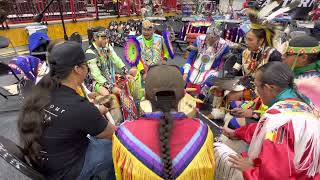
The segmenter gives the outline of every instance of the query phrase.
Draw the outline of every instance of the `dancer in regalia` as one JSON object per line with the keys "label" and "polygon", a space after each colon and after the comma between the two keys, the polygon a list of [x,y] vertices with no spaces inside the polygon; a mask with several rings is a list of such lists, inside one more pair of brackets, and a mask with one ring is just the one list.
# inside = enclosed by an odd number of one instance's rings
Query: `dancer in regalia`
{"label": "dancer in regalia", "polygon": [[121,110],[119,105],[118,98],[115,96],[120,94],[120,89],[116,83],[116,70],[120,71],[121,75],[129,77],[131,75],[127,75],[127,70],[121,58],[117,55],[115,51],[109,42],[109,39],[111,35],[109,30],[102,28],[98,28],[94,34],[94,40],[87,50],[86,49],[86,54],[90,55],[95,57],[86,62],[90,71],[86,84],[89,88],[92,92],[96,92],[103,96],[109,95],[111,94],[114,104],[117,104],[117,109],[116,107],[113,111],[117,114],[117,118],[115,118],[116,123],[122,120]]}
{"label": "dancer in regalia", "polygon": [[113,159],[117,179],[152,179],[156,180],[165,179],[176,180],[192,179],[196,180],[213,179],[214,173],[213,135],[208,126],[198,119],[187,118],[184,113],[176,112],[178,108],[178,104],[185,94],[183,79],[178,67],[167,65],[157,65],[150,68],[147,74],[145,88],[146,88],[146,99],[150,101],[152,108],[152,113],[147,113],[140,119],[133,121],[127,121],[118,127],[113,137]]}
{"label": "dancer in regalia", "polygon": [[140,50],[141,55],[141,59],[136,67],[135,66],[130,69],[129,73],[134,76],[134,80],[130,81],[129,88],[130,86],[130,91],[133,96],[135,100],[139,100],[143,99],[144,93],[144,80],[149,66],[157,64],[167,60],[169,57],[169,53],[165,43],[164,38],[160,35],[154,33],[154,24],[148,20],[144,20],[142,23],[142,34],[136,38],[140,47],[136,47]]}
{"label": "dancer in regalia", "polygon": [[[295,89],[294,80],[294,75],[288,66],[280,62],[271,62],[257,69],[254,81],[257,91],[263,102],[269,107],[260,119],[258,123],[252,124],[233,130],[226,128],[223,129],[223,133],[230,138],[237,138],[249,143],[248,157],[237,155],[229,155],[229,161],[231,166],[242,172],[243,178],[247,180],[262,179],[274,180],[277,179],[316,179],[320,178],[319,172],[320,170],[320,130],[319,112],[317,108],[312,104],[308,98]],[[219,157],[224,154],[214,154]],[[225,151],[229,148],[225,146]]]}
{"label": "dancer in regalia", "polygon": [[284,56],[283,62],[291,67],[295,75],[296,79],[295,81],[299,90],[307,96],[314,102],[316,106],[320,107],[320,97],[319,99],[320,89],[319,85],[320,83],[320,47],[318,41],[313,37],[305,35],[305,36],[296,37],[289,42],[289,46]]}
{"label": "dancer in regalia", "polygon": [[138,42],[139,41],[141,49],[141,60],[138,65],[138,71],[142,74],[140,75],[145,75],[146,72],[149,66],[152,65],[159,63],[162,61],[166,60],[169,58],[169,54],[163,38],[162,36],[154,33],[154,24],[148,20],[144,20],[142,23],[142,27],[143,27],[142,31],[142,35],[137,37]]}
{"label": "dancer in regalia", "polygon": [[196,38],[192,45],[190,54],[183,68],[183,76],[185,81],[187,81],[187,87],[196,88],[198,93],[200,93],[201,87],[206,80],[210,76],[218,76],[219,69],[222,69],[224,55],[228,54],[230,50],[228,45],[224,39],[220,38],[220,34],[219,30],[212,26],[207,29],[206,35],[201,35]]}
{"label": "dancer in regalia", "polygon": [[115,78],[116,73],[116,69],[120,70],[123,75],[127,72],[125,65],[119,56],[118,56],[109,42],[109,39],[111,35],[109,30],[104,30],[106,29],[102,28],[94,32],[94,40],[92,44],[88,48],[86,51],[86,54],[90,54],[96,57],[87,62],[88,66],[90,70],[90,74],[89,78],[90,82],[93,86],[92,90],[101,94],[102,95],[107,95],[111,93],[119,93],[119,89],[116,85]]}

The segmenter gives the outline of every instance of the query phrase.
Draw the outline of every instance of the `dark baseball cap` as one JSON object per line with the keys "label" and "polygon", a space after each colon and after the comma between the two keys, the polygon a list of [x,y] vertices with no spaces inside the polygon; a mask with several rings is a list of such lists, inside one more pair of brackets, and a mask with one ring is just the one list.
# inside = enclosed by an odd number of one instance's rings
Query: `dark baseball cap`
{"label": "dark baseball cap", "polygon": [[146,97],[151,103],[155,103],[157,100],[157,94],[161,92],[173,92],[176,99],[177,103],[184,97],[185,91],[184,92],[185,83],[183,79],[183,77],[178,67],[171,65],[162,64],[160,65],[151,66],[147,74],[145,85]]}
{"label": "dark baseball cap", "polygon": [[67,41],[53,47],[50,54],[49,55],[49,64],[53,65],[57,68],[70,68],[76,65],[78,65],[96,57],[94,54],[88,54],[90,53],[85,54],[80,43],[72,41]]}

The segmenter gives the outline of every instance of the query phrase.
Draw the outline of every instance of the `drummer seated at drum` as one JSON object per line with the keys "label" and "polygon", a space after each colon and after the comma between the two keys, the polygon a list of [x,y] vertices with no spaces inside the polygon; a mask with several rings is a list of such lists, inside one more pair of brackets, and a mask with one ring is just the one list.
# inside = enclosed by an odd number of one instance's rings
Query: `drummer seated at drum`
{"label": "drummer seated at drum", "polygon": [[80,44],[76,42],[67,41],[55,45],[49,54],[48,63],[50,68],[49,73],[45,75],[33,89],[26,95],[22,109],[18,119],[18,129],[22,146],[25,154],[34,168],[40,171],[48,180],[71,179],[89,179],[96,174],[108,170],[110,173],[107,179],[114,179],[114,175],[111,154],[111,139],[116,127],[107,121],[102,114],[106,114],[106,109],[100,111],[86,98],[81,96],[77,93],[78,89],[82,84],[88,73],[88,69],[86,61],[93,57],[86,56]]}
{"label": "drummer seated at drum", "polygon": [[213,179],[215,163],[214,163],[213,140],[213,135],[207,124],[197,119],[188,118],[184,113],[177,112],[179,101],[185,96],[184,81],[178,67],[167,65],[158,65],[150,67],[147,74],[145,87],[146,91],[146,99],[149,100],[152,106],[152,113],[146,113],[140,119],[133,121],[128,121],[119,126],[113,137],[113,159],[117,179],[146,179],[190,179],[191,177],[195,180]]}
{"label": "drummer seated at drum", "polygon": [[230,49],[228,45],[224,39],[220,38],[220,34],[219,30],[212,26],[208,28],[206,35],[201,35],[196,38],[192,45],[191,50],[185,64],[182,69],[184,79],[187,83],[187,87],[192,88],[197,88],[197,93],[200,93],[201,87],[205,82],[208,77],[213,76],[217,77],[219,69],[222,69],[223,61],[224,56],[229,53]]}
{"label": "drummer seated at drum", "polygon": [[[234,168],[241,171],[244,179],[252,180],[265,179],[271,180],[282,179],[320,179],[320,152],[319,148],[320,140],[320,130],[319,111],[308,98],[296,90],[294,82],[294,75],[288,66],[280,62],[270,62],[260,67],[259,67],[255,75],[254,83],[263,103],[269,107],[260,119],[258,123],[247,125],[235,130],[231,130],[227,127],[223,128],[223,134],[233,139],[240,139],[250,144],[248,152],[248,157],[243,157],[239,155],[231,155],[229,160]],[[214,154],[218,157],[223,154]]]}
{"label": "drummer seated at drum", "polygon": [[243,85],[239,85],[234,88],[233,91],[222,93],[223,94],[214,95],[214,101],[219,103],[213,103],[213,108],[209,118],[214,119],[223,119],[225,116],[225,111],[221,107],[221,101],[226,93],[226,103],[228,104],[234,101],[251,101],[256,98],[254,91],[254,86],[252,83],[253,78],[256,71],[259,67],[269,62],[276,61],[282,61],[282,56],[273,46],[272,40],[274,33],[266,33],[269,32],[274,32],[270,29],[264,29],[258,25],[255,25],[259,26],[251,29],[246,35],[246,39],[247,49],[244,50],[242,54],[242,60],[234,64],[232,72],[228,72],[233,74],[241,71],[244,77],[241,80]]}
{"label": "drummer seated at drum", "polygon": [[[93,86],[92,89],[93,92],[97,92],[103,96],[108,95],[112,93],[115,94],[119,94],[120,89],[116,86],[116,70],[120,70],[122,76],[127,74],[127,69],[125,65],[121,59],[116,53],[109,41],[111,35],[110,31],[103,28],[97,28],[94,33],[93,41],[86,51],[86,54],[91,54],[94,58],[90,59],[87,63],[90,71],[88,80],[89,82],[89,86]],[[128,78],[132,78],[129,75]]]}

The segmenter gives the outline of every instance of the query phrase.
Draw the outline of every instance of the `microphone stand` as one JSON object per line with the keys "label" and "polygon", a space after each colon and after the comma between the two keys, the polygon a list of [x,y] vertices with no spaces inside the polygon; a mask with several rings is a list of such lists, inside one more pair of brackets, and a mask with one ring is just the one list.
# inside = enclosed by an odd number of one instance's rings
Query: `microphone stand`
{"label": "microphone stand", "polygon": [[[46,11],[55,0],[51,0],[42,11],[41,13],[35,16],[34,21],[37,22],[41,22]],[[60,15],[60,16],[62,23],[64,34],[64,39],[67,40],[68,40],[68,37],[66,31],[63,15],[61,4],[61,0],[57,0],[58,2],[59,9]]]}

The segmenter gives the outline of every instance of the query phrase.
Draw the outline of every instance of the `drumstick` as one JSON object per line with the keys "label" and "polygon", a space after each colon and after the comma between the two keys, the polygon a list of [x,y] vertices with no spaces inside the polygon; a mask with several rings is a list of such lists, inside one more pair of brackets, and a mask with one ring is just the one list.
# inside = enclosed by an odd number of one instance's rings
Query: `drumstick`
{"label": "drumstick", "polygon": [[225,111],[229,112],[233,111],[231,109],[225,108],[224,109]]}
{"label": "drumstick", "polygon": [[[201,113],[199,109],[195,108],[195,110],[208,121],[213,125],[220,129],[222,129],[222,127],[217,124],[207,117],[207,116],[202,113]],[[194,108],[191,104],[185,104],[188,106],[192,108]]]}
{"label": "drumstick", "polygon": [[222,127],[217,124],[210,119],[205,115],[202,113],[197,109],[195,110],[208,121],[213,125],[220,129],[222,129]]}

